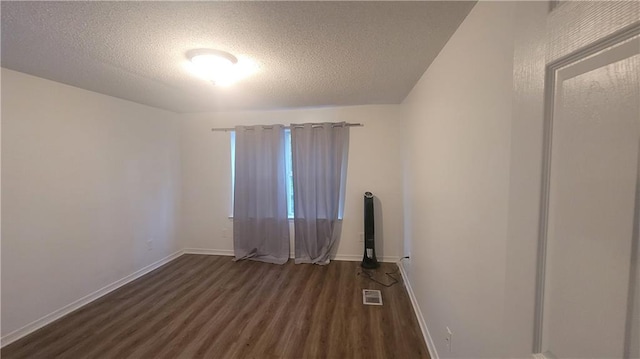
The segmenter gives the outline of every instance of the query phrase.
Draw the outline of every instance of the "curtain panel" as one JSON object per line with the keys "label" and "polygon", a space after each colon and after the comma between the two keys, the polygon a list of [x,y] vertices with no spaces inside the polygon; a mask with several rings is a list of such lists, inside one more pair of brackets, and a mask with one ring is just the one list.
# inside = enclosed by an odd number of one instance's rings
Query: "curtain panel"
{"label": "curtain panel", "polygon": [[235,126],[235,165],[233,227],[234,254],[236,260],[248,259],[278,264],[285,264],[289,258],[290,248],[289,225],[287,215],[286,179],[285,158],[285,137],[283,124],[271,126]]}
{"label": "curtain panel", "polygon": [[328,264],[338,245],[341,232],[341,217],[344,200],[349,141],[349,127],[344,123],[325,123],[317,124],[291,125],[294,201],[295,252],[295,263]]}

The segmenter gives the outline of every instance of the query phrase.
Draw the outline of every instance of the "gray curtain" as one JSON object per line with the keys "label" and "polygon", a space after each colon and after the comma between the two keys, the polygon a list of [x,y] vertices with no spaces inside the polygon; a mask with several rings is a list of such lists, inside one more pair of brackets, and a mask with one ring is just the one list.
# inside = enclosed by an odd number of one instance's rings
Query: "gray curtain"
{"label": "gray curtain", "polygon": [[341,232],[341,214],[344,201],[349,138],[349,129],[345,123],[325,123],[317,124],[292,125],[291,133],[293,170],[295,239],[295,263],[328,264],[337,246]]}
{"label": "gray curtain", "polygon": [[283,264],[288,260],[290,248],[289,226],[287,213],[284,127],[280,125],[272,126],[236,126],[235,131],[235,168],[233,226],[234,252],[235,260],[248,259],[279,264]]}

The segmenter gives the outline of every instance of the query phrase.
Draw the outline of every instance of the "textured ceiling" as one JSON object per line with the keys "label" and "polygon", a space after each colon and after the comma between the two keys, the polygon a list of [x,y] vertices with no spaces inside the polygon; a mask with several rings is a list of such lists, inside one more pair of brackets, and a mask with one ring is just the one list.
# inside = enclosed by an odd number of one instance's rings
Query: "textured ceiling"
{"label": "textured ceiling", "polygon": [[[195,112],[229,110],[400,103],[405,97],[473,6],[474,2],[441,1],[409,2],[4,2],[1,2],[1,63],[3,67],[136,102],[177,112]],[[258,65],[258,73],[230,87],[222,88],[193,76],[184,66],[186,51],[196,48],[213,48],[251,59]]]}

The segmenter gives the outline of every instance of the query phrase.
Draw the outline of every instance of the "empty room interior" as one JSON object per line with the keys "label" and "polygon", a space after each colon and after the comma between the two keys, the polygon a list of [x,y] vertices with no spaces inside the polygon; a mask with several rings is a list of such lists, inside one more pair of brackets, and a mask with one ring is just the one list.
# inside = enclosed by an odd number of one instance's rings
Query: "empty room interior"
{"label": "empty room interior", "polygon": [[640,1],[401,1],[113,2],[1,1],[1,357],[6,358],[429,358],[640,359]]}

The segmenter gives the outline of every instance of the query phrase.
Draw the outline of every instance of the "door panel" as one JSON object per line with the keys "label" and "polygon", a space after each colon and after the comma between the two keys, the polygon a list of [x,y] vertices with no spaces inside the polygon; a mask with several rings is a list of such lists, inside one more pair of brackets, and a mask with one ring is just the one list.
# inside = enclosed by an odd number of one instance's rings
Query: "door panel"
{"label": "door panel", "polygon": [[640,92],[638,87],[640,72],[640,57],[637,53],[637,39],[619,46],[615,46],[587,59],[557,70],[554,103],[550,160],[546,266],[543,326],[543,350],[559,358],[622,358],[624,352],[633,230],[636,187],[638,179],[638,149],[640,129]]}

